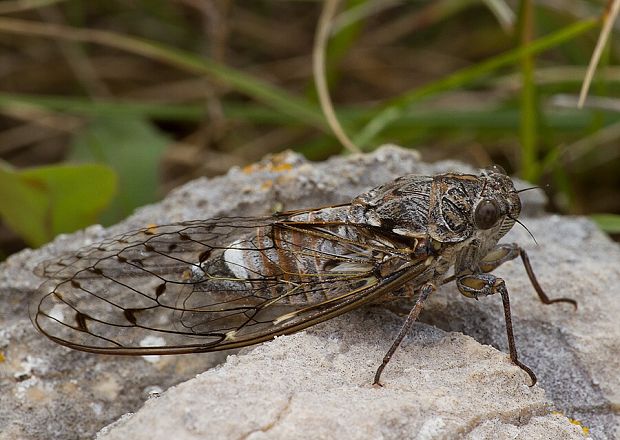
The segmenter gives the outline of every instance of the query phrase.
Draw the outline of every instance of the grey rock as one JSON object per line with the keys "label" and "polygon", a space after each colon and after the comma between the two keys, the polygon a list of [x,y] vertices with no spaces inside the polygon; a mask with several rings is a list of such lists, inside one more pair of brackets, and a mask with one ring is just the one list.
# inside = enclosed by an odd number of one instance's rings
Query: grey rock
{"label": "grey rock", "polygon": [[513,367],[503,354],[488,346],[480,345],[470,337],[421,324],[416,327],[388,368],[383,389],[370,386],[376,364],[393,334],[398,331],[400,319],[380,311],[358,311],[312,330],[264,344],[246,355],[231,356],[226,363],[170,390],[158,399],[151,400],[137,413],[98,439],[103,440],[131,438],[160,440],[173,437],[179,439],[211,438],[224,439],[286,439],[297,438],[320,439],[342,438],[351,439],[451,439],[461,437],[480,438],[478,432],[494,432],[482,422],[513,426],[517,432],[535,432],[531,425],[534,420],[549,419],[542,425],[544,433],[551,428],[563,438],[584,439],[578,429],[563,418],[561,423],[549,412],[543,389],[525,385],[525,377]]}
{"label": "grey rock", "polygon": [[373,374],[403,320],[383,306],[367,307],[301,332],[230,355],[224,364],[222,354],[201,354],[150,359],[106,357],[72,351],[56,345],[34,331],[27,316],[28,294],[41,282],[31,271],[39,262],[124,231],[145,225],[219,216],[265,214],[275,209],[291,209],[344,202],[364,191],[406,173],[432,174],[449,170],[474,171],[457,162],[422,163],[415,152],[385,146],[372,154],[337,158],[313,165],[292,152],[275,156],[243,169],[235,168],[221,178],[196,180],[172,192],[162,203],[143,208],[122,223],[107,229],[95,226],[81,232],[61,237],[40,250],[21,252],[0,266],[0,386],[0,439],[92,438],[99,429],[130,412],[97,435],[100,439],[157,438],[413,438],[417,439],[556,438],[586,438],[581,428],[568,420],[567,416],[588,426],[593,439],[612,439],[618,436],[620,317],[620,249],[586,219],[545,215],[543,211],[544,197],[539,190],[522,193],[528,207],[521,218],[540,243],[537,247],[524,229],[516,225],[506,240],[520,242],[529,252],[536,274],[550,296],[567,296],[579,300],[579,311],[566,304],[545,306],[539,302],[519,261],[509,262],[494,272],[505,279],[511,295],[517,345],[522,360],[538,374],[539,384],[531,389],[526,375],[508,360],[501,301],[493,296],[476,302],[460,296],[453,285],[444,286],[430,301],[423,315],[383,373],[384,388],[371,387]]}

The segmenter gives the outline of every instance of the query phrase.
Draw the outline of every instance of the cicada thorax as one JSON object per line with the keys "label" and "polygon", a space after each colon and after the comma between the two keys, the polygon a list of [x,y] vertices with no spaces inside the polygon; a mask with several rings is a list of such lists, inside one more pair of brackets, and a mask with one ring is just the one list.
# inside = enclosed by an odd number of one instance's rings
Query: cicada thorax
{"label": "cicada thorax", "polygon": [[407,175],[373,189],[359,196],[352,201],[350,218],[354,223],[366,224],[377,228],[385,233],[392,233],[398,236],[414,238],[423,237],[427,234],[432,181],[432,177],[427,176]]}
{"label": "cicada thorax", "polygon": [[473,206],[484,183],[476,176],[457,174],[436,175],[433,179],[429,212],[429,234],[435,239],[443,243],[457,243],[462,242],[471,236],[474,228],[471,216]]}

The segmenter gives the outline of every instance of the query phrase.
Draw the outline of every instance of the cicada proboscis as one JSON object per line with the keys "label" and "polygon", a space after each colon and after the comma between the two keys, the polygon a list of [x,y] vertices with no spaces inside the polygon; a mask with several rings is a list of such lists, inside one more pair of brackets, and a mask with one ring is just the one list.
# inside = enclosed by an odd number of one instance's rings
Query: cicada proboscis
{"label": "cicada proboscis", "polygon": [[563,298],[550,300],[537,282],[525,251],[516,244],[497,244],[517,220],[522,205],[511,179],[499,167],[491,167],[476,175],[452,173],[431,176],[407,175],[360,195],[347,204],[287,212],[265,217],[236,217],[189,221],[135,230],[42,265],[37,272],[45,278],[30,314],[37,329],[54,341],[75,349],[105,354],[134,355],[196,353],[230,349],[263,342],[276,336],[290,334],[369,303],[389,300],[409,293],[415,304],[375,374],[374,383],[379,384],[381,373],[422,309],[425,301],[440,285],[453,280],[463,295],[473,298],[499,293],[502,299],[511,360],[537,382],[534,372],[518,360],[512,329],[509,297],[504,281],[490,273],[495,267],[520,255],[532,284],[544,304],[575,301]]}

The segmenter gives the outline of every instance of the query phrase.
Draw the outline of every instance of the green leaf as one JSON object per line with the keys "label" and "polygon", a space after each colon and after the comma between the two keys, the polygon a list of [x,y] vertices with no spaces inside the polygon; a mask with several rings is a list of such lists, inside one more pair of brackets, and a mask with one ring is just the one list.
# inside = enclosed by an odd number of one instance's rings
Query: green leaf
{"label": "green leaf", "polygon": [[593,214],[589,216],[594,222],[596,222],[601,229],[608,233],[612,233],[616,234],[620,233],[620,215],[616,214]]}
{"label": "green leaf", "polygon": [[72,158],[82,161],[94,161],[106,164],[116,171],[119,178],[119,194],[103,216],[102,223],[109,224],[130,214],[135,208],[158,200],[159,167],[162,154],[171,141],[145,119],[139,116],[117,115],[95,118],[87,127],[74,138]]}
{"label": "green leaf", "polygon": [[116,191],[116,175],[107,167],[94,164],[82,165],[58,165],[38,167],[22,170],[15,170],[6,165],[0,166],[0,199],[4,202],[0,203],[0,215],[5,223],[16,232],[31,246],[39,246],[50,240],[59,233],[74,231],[96,222],[97,216],[110,201]]}

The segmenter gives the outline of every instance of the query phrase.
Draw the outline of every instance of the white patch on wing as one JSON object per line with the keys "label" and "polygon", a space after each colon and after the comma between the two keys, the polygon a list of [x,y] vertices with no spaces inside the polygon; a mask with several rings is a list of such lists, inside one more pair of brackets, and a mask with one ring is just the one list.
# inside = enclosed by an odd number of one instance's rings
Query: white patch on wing
{"label": "white patch on wing", "polygon": [[52,308],[47,314],[53,319],[58,320],[56,321],[63,322],[64,320],[64,309],[63,305],[59,304],[55,304]]}
{"label": "white patch on wing", "polygon": [[372,266],[366,264],[355,262],[343,262],[330,269],[330,272],[340,273],[345,272],[366,272],[372,270]]}
{"label": "white patch on wing", "polygon": [[[161,347],[166,345],[165,341],[162,337],[158,336],[148,335],[142,339],[138,344],[142,347]],[[143,358],[148,362],[155,363],[159,361],[161,357],[160,355],[144,355]]]}
{"label": "white patch on wing", "polygon": [[202,267],[195,265],[191,265],[191,279],[194,280],[203,280],[205,277],[205,272]]}
{"label": "white patch on wing", "polygon": [[248,278],[248,272],[245,267],[245,256],[246,252],[241,244],[241,240],[237,240],[228,247],[224,253],[224,260],[226,264],[236,278],[244,279]]}

